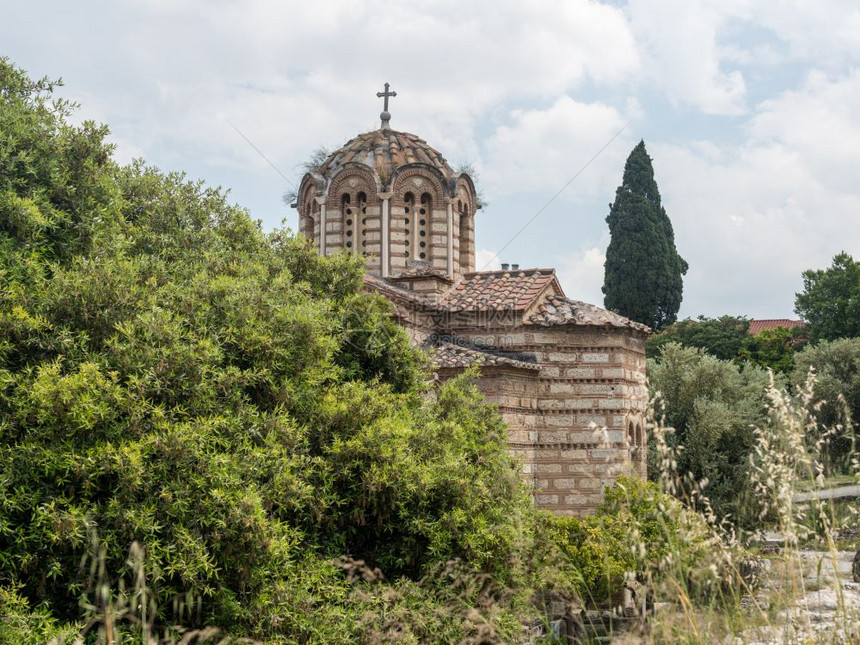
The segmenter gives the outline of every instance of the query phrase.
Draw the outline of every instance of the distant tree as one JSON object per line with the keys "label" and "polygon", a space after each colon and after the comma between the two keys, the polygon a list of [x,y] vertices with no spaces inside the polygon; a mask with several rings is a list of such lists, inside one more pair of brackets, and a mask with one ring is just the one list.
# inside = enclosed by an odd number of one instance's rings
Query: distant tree
{"label": "distant tree", "polygon": [[774,371],[789,374],[795,369],[795,354],[804,347],[806,343],[804,327],[777,327],[773,329],[766,329],[755,335],[748,335],[738,357],[739,361],[748,361],[760,367],[768,368]]}
{"label": "distant tree", "polygon": [[673,342],[686,347],[700,348],[710,355],[722,360],[733,361],[740,366],[747,363],[787,374],[793,371],[795,353],[803,347],[805,328],[791,328],[779,327],[753,335],[749,333],[750,321],[745,317],[725,316],[711,319],[700,315],[698,320],[686,319],[672,324],[646,341],[646,354],[648,358],[658,358],[663,347]]}
{"label": "distant tree", "polygon": [[640,141],[626,160],[622,185],[617,189],[615,201],[607,218],[611,237],[606,256],[603,292],[605,296],[604,303],[607,308],[658,330],[674,322],[681,304],[683,287],[682,278],[689,267],[675,249],[673,227],[662,205],[654,174],[651,158],[647,154],[644,141]]}
{"label": "distant tree", "polygon": [[662,347],[673,342],[689,347],[696,347],[721,360],[736,360],[748,341],[749,319],[726,315],[719,318],[708,318],[700,315],[697,320],[687,319],[676,322],[664,328],[660,333],[649,338],[646,343],[646,351],[649,358],[654,358],[658,356]]}
{"label": "distant tree", "polygon": [[[815,371],[816,379],[813,394],[818,403],[815,414],[818,422],[824,427],[832,429],[833,435],[829,438],[826,453],[828,467],[834,471],[846,470],[850,473],[850,459],[854,451],[856,422],[860,417],[860,337],[821,342],[804,348],[796,357],[796,367],[791,380],[797,388],[804,384],[811,368]],[[850,425],[846,423],[846,411],[853,421]],[[816,436],[809,439],[815,441],[820,437]]]}
{"label": "distant tree", "polygon": [[808,325],[809,340],[834,340],[839,338],[860,337],[860,262],[855,261],[849,253],[841,252],[833,258],[831,267],[821,270],[808,270],[803,273],[803,292],[796,294],[795,311]]}
{"label": "distant tree", "polygon": [[[709,483],[705,491],[719,515],[731,514],[737,521],[745,522],[751,519],[747,512],[749,456],[753,449],[755,439],[753,428],[765,422],[767,417],[767,386],[771,379],[766,371],[755,366],[741,367],[733,362],[716,359],[700,349],[669,343],[662,348],[659,357],[647,361],[648,387],[652,396],[659,393],[666,425],[675,429],[667,439],[674,447],[683,447],[677,458],[677,473],[687,473],[697,482],[706,479]],[[648,457],[652,465],[657,457],[652,447]],[[657,473],[660,469],[649,465],[649,474]]]}

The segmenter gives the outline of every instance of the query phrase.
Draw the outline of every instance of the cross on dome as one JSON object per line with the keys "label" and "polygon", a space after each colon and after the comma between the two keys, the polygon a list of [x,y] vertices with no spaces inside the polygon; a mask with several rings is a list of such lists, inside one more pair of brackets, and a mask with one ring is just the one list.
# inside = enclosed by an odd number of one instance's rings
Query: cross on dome
{"label": "cross on dome", "polygon": [[384,85],[384,92],[377,92],[377,97],[384,98],[384,106],[383,111],[380,115],[381,123],[381,129],[389,129],[391,116],[388,110],[388,105],[389,97],[393,97],[397,96],[396,91],[389,91],[390,84],[386,82]]}

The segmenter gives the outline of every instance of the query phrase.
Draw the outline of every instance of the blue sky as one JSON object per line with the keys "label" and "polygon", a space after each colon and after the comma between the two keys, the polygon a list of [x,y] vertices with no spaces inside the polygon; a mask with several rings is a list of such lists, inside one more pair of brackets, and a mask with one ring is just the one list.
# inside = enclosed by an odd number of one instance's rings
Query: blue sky
{"label": "blue sky", "polygon": [[[16,3],[4,8],[0,52],[33,75],[64,78],[63,95],[81,102],[80,116],[109,124],[120,161],[141,157],[164,170],[180,170],[225,189],[268,229],[297,221],[280,197],[300,178],[300,165],[318,146],[337,147],[358,133],[377,127],[381,102],[375,95],[387,81],[398,94],[391,102],[392,127],[422,135],[454,164],[469,162],[476,168],[488,207],[478,215],[477,240],[481,263],[517,262],[524,266],[556,267],[568,296],[602,305],[603,255],[609,240],[605,220],[629,150],[644,138],[681,255],[690,263],[681,316],[736,314],[759,318],[791,316],[803,269],[824,267],[842,249],[860,258],[860,10],[854,2],[827,0],[774,3],[763,0],[593,2],[585,0],[362,1],[340,0],[265,2],[134,0],[128,2]],[[578,172],[576,178],[521,234],[515,235]],[[277,172],[236,132],[234,125],[281,171]],[[621,132],[587,168],[586,163],[623,128]]]}

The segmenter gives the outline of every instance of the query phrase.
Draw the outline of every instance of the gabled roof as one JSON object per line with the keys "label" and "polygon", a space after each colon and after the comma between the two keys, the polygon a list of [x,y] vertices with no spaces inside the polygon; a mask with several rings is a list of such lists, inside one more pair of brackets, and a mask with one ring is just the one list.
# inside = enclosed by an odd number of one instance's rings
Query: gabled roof
{"label": "gabled roof", "polygon": [[426,347],[432,356],[432,362],[437,369],[464,369],[474,365],[481,367],[511,367],[535,371],[539,371],[540,367],[537,363],[521,360],[500,354],[483,351],[476,347],[468,347],[446,342],[440,342]]}
{"label": "gabled roof", "polygon": [[557,294],[564,295],[553,269],[526,269],[528,270],[480,272],[467,273],[441,300],[439,308],[452,312],[473,312],[507,310],[525,311],[548,289]]}
{"label": "gabled roof", "polygon": [[756,335],[766,330],[772,330],[779,327],[790,328],[801,327],[805,325],[801,320],[781,319],[762,319],[760,320],[750,320],[749,323],[748,333],[752,335]]}
{"label": "gabled roof", "polygon": [[622,328],[628,328],[650,334],[651,329],[647,326],[591,304],[562,297],[550,295],[538,306],[536,311],[529,318],[529,322],[538,326],[575,325]]}

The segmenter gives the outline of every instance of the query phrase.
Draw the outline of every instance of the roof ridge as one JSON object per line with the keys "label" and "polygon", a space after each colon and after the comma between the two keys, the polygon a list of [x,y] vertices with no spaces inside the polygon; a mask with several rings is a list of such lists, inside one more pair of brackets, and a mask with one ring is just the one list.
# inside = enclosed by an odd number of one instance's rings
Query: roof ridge
{"label": "roof ridge", "polygon": [[551,274],[555,274],[555,268],[519,268],[517,269],[500,269],[489,271],[473,271],[464,273],[463,277],[482,275],[488,275],[500,273],[503,274],[530,273]]}
{"label": "roof ridge", "polygon": [[547,297],[544,301],[529,318],[530,323],[541,326],[553,326],[570,324],[588,326],[627,328],[651,334],[651,329],[645,325],[593,304],[553,294]]}

